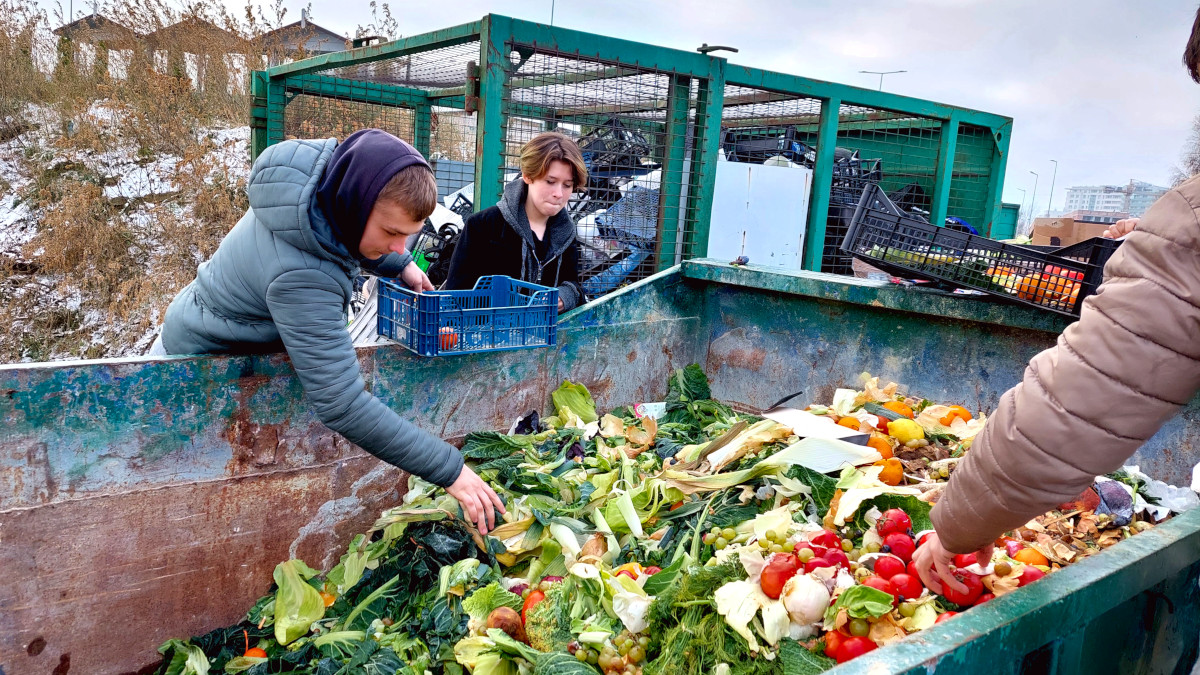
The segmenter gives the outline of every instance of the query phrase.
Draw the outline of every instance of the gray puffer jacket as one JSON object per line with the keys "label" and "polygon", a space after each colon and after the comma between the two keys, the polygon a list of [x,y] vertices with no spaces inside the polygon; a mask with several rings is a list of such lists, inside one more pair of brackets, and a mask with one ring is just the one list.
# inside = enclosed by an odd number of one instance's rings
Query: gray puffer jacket
{"label": "gray puffer jacket", "polygon": [[[452,483],[462,470],[463,458],[453,446],[404,420],[365,389],[345,318],[353,289],[352,280],[359,272],[358,262],[337,242],[315,199],[315,191],[337,144],[336,139],[285,141],[265,150],[253,165],[248,190],[250,208],[222,242],[213,257],[199,267],[197,278],[180,292],[168,308],[162,334],[162,346],[171,354],[224,353],[263,353],[284,347],[318,418],[329,427],[382,460],[444,487]],[[393,254],[372,265],[371,271],[382,276],[396,276],[411,258]]]}

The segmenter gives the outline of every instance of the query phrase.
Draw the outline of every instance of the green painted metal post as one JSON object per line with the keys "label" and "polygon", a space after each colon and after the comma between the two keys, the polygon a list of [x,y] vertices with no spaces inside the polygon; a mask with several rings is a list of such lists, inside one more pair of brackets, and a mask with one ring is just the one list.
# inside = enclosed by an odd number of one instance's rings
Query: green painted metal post
{"label": "green painted metal post", "polygon": [[837,139],[838,119],[841,102],[838,98],[822,99],[818,133],[816,158],[805,238],[805,248],[803,258],[803,269],[811,271],[821,271],[823,259],[828,216],[830,191],[832,187],[833,167]]}
{"label": "green painted metal post", "polygon": [[413,144],[416,149],[428,158],[430,154],[432,115],[431,105],[426,104],[415,106],[414,113],[414,135]]}
{"label": "green painted metal post", "polygon": [[503,191],[505,133],[506,124],[504,106],[504,93],[510,65],[507,56],[507,43],[511,36],[511,20],[497,15],[489,15],[483,20],[480,34],[479,91],[477,112],[474,202],[479,207],[496,203]]}
{"label": "green painted metal post", "polygon": [[942,121],[938,160],[936,167],[934,190],[930,221],[939,226],[945,223],[948,207],[950,190],[953,179],[954,158],[956,150],[959,127],[957,117],[952,114],[950,118]]}
{"label": "green painted metal post", "polygon": [[679,232],[680,224],[680,200],[682,195],[688,128],[688,101],[691,78],[672,74],[669,85],[664,134],[665,154],[663,160],[660,199],[658,212],[659,218],[659,232],[656,255],[656,270],[661,271],[675,265],[681,257]]}
{"label": "green painted metal post", "polygon": [[724,69],[726,62],[722,59],[712,58],[711,63],[710,77],[699,81],[696,110],[696,126],[688,191],[688,209],[687,218],[695,223],[691,236],[686,243],[685,257],[703,257],[707,255],[711,223],[711,214],[718,158],[720,151],[721,121],[723,112],[725,82]]}
{"label": "green painted metal post", "polygon": [[990,236],[994,225],[1000,220],[1002,205],[1002,195],[1005,177],[1008,152],[1012,128],[1012,122],[1010,119],[1007,123],[992,129],[992,136],[995,142],[995,146],[989,172],[989,181],[986,204],[990,205],[987,221],[981,231]]}
{"label": "green painted metal post", "polygon": [[250,150],[252,163],[268,145],[268,87],[269,79],[265,71],[253,71],[250,78],[251,94],[250,121],[251,133]]}
{"label": "green painted metal post", "polygon": [[270,78],[267,87],[267,103],[266,142],[268,146],[282,141],[285,137],[285,109],[287,104],[286,91],[283,78]]}

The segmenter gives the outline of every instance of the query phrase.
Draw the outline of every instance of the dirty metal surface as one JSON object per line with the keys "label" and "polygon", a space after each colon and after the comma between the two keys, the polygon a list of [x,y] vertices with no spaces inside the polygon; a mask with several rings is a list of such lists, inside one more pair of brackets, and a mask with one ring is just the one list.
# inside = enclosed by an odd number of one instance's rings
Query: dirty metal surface
{"label": "dirty metal surface", "polygon": [[0,593],[0,664],[8,675],[66,673],[59,665],[69,663],[69,673],[130,673],[156,662],[156,647],[170,637],[186,637],[237,622],[257,598],[268,592],[273,567],[290,553],[320,567],[337,563],[328,555],[344,549],[353,534],[368,529],[381,510],[395,504],[402,494],[401,473],[366,456],[311,467],[75,499],[0,513],[0,569],[4,570]]}

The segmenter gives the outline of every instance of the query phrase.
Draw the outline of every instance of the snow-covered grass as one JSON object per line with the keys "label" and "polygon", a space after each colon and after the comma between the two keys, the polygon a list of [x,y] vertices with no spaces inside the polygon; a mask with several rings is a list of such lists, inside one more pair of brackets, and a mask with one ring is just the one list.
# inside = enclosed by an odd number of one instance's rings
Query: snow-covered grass
{"label": "snow-covered grass", "polygon": [[0,363],[143,354],[155,337],[167,304],[179,289],[194,277],[196,266],[210,255],[244,210],[245,182],[249,175],[248,126],[196,125],[178,153],[147,146],[146,120],[127,102],[101,99],[70,117],[52,108],[29,105],[25,111],[26,131],[0,144],[0,318],[8,330],[0,338]]}

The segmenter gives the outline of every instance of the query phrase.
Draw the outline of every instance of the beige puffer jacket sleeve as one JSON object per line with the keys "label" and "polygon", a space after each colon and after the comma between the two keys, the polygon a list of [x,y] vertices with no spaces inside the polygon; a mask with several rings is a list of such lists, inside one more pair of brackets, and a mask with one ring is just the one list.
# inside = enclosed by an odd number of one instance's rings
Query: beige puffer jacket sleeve
{"label": "beige puffer jacket sleeve", "polygon": [[959,553],[973,552],[1003,533],[1078,495],[1099,475],[1116,470],[1196,393],[1200,385],[1200,178],[1196,177],[1168,193],[1152,207],[1107,264],[1103,286],[1084,302],[1080,320],[1065,329],[1056,346],[1032,358],[1021,383],[1005,394],[931,513],[944,548]]}

